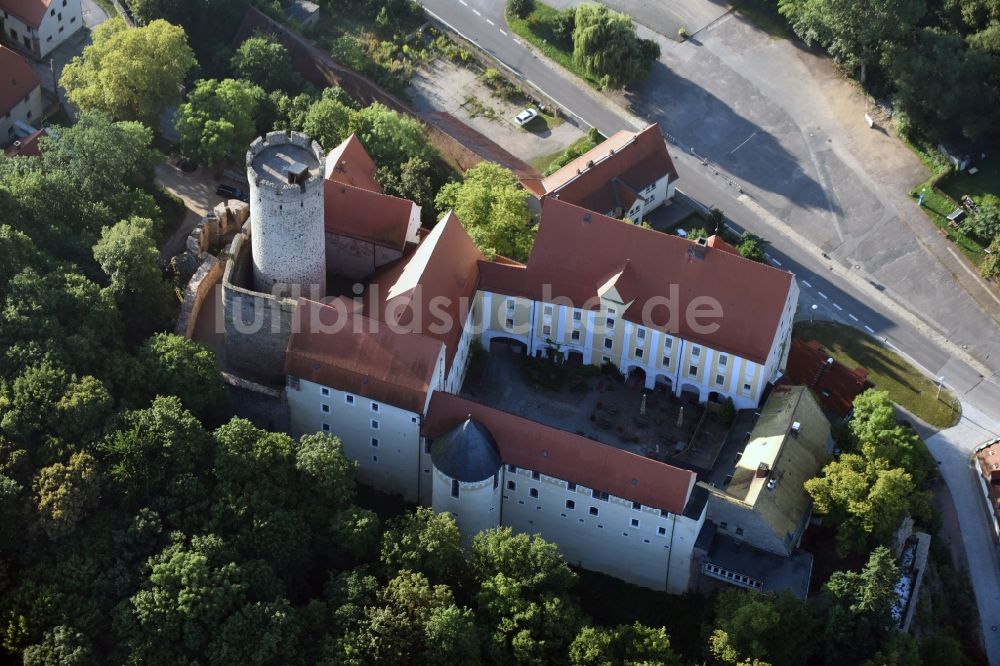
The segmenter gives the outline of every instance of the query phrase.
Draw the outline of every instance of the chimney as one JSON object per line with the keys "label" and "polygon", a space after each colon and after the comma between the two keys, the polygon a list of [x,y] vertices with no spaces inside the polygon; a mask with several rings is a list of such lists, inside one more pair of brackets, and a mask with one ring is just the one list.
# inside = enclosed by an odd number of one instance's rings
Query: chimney
{"label": "chimney", "polygon": [[290,184],[303,184],[307,179],[309,174],[307,165],[300,162],[292,162],[286,169],[287,182]]}
{"label": "chimney", "polygon": [[768,476],[770,472],[770,468],[767,462],[761,462],[758,466],[756,473],[756,478],[763,478]]}

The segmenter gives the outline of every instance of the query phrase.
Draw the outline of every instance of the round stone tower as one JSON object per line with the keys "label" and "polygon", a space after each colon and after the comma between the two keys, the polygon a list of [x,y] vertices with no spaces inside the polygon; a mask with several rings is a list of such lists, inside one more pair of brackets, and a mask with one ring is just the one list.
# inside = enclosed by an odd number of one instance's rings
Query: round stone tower
{"label": "round stone tower", "polygon": [[488,429],[479,422],[469,418],[435,440],[430,448],[433,468],[432,497],[432,508],[436,513],[451,512],[454,516],[463,540],[467,544],[480,531],[496,527],[500,524],[502,488],[502,461],[497,444]]}
{"label": "round stone tower", "polygon": [[257,291],[283,296],[305,296],[318,299],[326,294],[326,269],[323,190],[323,153],[318,143],[303,133],[276,131],[256,139],[251,145],[246,157],[250,194],[251,232],[254,284]]}

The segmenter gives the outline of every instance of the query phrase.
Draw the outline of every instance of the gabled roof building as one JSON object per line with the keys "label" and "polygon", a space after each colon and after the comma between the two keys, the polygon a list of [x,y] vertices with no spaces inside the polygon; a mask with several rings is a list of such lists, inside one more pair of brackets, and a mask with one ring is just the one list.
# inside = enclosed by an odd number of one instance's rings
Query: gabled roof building
{"label": "gabled roof building", "polygon": [[[544,199],[537,241],[526,265],[508,260],[487,261],[451,211],[430,230],[418,228],[419,207],[381,192],[374,178],[375,168],[360,142],[352,136],[326,157],[320,207],[305,213],[294,206],[251,207],[249,230],[259,223],[275,231],[260,238],[246,229],[233,242],[223,280],[227,360],[258,377],[282,376],[292,435],[327,432],[338,436],[364,483],[454,515],[464,539],[498,524],[541,534],[557,544],[570,562],[655,589],[684,592],[698,575],[694,546],[705,524],[709,491],[696,483],[697,474],[458,396],[474,340],[486,345],[517,343],[526,354],[543,355],[559,345],[589,364],[610,363],[692,400],[731,398],[740,406],[756,406],[764,389],[783,366],[797,291],[791,275],[729,252],[633,226],[552,197]],[[315,288],[295,295],[259,293],[247,278],[252,243],[283,243],[282,251],[304,259],[322,255],[328,274],[322,294]],[[321,219],[327,242],[305,242],[265,216],[297,218],[306,214]],[[267,135],[269,145],[310,145],[308,137]],[[291,164],[286,177],[293,186],[302,169]]]}
{"label": "gabled roof building", "polygon": [[54,49],[77,31],[83,27],[81,0],[0,0],[0,21],[4,34],[20,48],[37,58],[44,58]]}
{"label": "gabled roof building", "polygon": [[[10,146],[14,141],[31,134],[34,129],[31,124],[42,121],[43,103],[40,81],[29,63],[20,54],[0,44],[0,146]],[[20,127],[22,134],[17,133]]]}
{"label": "gabled roof building", "polygon": [[627,217],[634,222],[640,221],[651,211],[672,198],[678,176],[658,124],[655,123],[638,132],[620,131],[592,149],[542,180],[543,198],[555,198],[615,218]]}

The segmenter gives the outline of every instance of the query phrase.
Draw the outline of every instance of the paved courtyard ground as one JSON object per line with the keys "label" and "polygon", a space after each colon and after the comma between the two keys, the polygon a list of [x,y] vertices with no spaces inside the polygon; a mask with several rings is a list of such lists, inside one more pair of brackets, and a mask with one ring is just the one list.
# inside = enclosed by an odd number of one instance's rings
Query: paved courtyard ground
{"label": "paved courtyard ground", "polygon": [[439,59],[422,66],[415,72],[406,93],[415,110],[422,113],[432,111],[448,112],[528,163],[537,158],[558,153],[583,136],[583,130],[568,122],[562,122],[550,129],[543,128],[536,120],[531,131],[516,126],[512,119],[524,108],[508,102],[493,94],[492,90],[479,81],[474,71]]}
{"label": "paved courtyard ground", "polygon": [[591,371],[572,375],[561,390],[550,390],[528,380],[523,368],[524,358],[519,354],[496,347],[490,355],[481,378],[470,377],[463,386],[462,395],[494,407],[634,453],[655,459],[705,471],[712,468],[726,440],[727,428],[712,414],[707,415],[696,438],[691,440],[706,408],[688,399],[678,399],[659,388],[649,393],[644,402],[641,383],[634,380],[625,382],[606,376],[594,376]]}

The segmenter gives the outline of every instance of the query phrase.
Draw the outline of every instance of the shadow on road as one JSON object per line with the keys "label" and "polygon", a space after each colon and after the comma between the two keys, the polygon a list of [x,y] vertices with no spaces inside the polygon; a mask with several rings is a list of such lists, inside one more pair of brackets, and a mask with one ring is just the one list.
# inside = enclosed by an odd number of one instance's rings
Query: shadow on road
{"label": "shadow on road", "polygon": [[[730,105],[695,83],[676,74],[661,62],[656,62],[645,80],[629,94],[632,113],[660,121],[663,130],[676,137],[684,149],[693,148],[696,153],[729,172],[736,180],[792,199],[799,205],[836,214],[841,210],[827,196],[821,184],[806,173],[796,156],[786,150],[771,133],[736,112]],[[745,100],[748,105],[756,104],[756,99]],[[797,131],[790,125],[789,132]]]}

